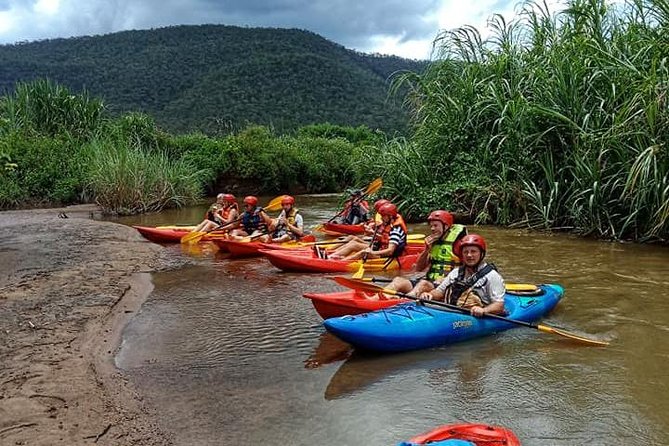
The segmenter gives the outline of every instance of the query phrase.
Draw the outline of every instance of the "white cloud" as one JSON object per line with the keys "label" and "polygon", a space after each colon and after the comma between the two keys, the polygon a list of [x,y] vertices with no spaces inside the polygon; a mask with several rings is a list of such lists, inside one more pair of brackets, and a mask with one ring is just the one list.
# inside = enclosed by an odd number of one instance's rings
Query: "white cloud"
{"label": "white cloud", "polygon": [[38,0],[33,7],[33,10],[39,14],[48,15],[53,15],[57,13],[59,9],[60,0]]}

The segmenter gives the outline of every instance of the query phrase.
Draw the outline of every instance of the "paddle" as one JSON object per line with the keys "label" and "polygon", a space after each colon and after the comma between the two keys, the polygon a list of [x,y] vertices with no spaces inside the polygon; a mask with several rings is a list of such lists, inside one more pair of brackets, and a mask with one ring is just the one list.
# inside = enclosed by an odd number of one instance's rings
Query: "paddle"
{"label": "paddle", "polygon": [[[506,283],[505,286],[508,291],[522,293],[527,293],[538,292],[539,288],[534,284],[512,283]],[[363,277],[358,279],[366,282],[389,283],[393,281],[393,278],[379,277]]]}
{"label": "paddle", "polygon": [[[359,268],[352,276],[353,279],[361,279],[364,275],[365,270],[364,269],[364,265],[367,260],[368,256],[368,251],[365,251],[363,254],[362,260]],[[376,237],[378,233],[378,228],[376,228],[372,238],[369,244],[368,249],[371,249],[374,244]]]}
{"label": "paddle", "polygon": [[[218,227],[206,232],[198,231],[191,232],[183,236],[180,241],[182,243],[189,243],[193,244],[197,243],[206,235],[212,232],[221,231],[225,228],[235,223],[239,222],[242,218],[240,217],[220,227]],[[263,209],[266,211],[275,211],[281,208],[281,202],[285,195],[284,195],[273,198]]]}
{"label": "paddle", "polygon": [[[461,307],[443,302],[423,299],[416,297],[390,289],[379,286],[360,280],[353,279],[341,276],[337,276],[333,278],[337,283],[345,287],[367,292],[391,294],[405,298],[446,308],[466,314],[470,314],[470,311]],[[535,324],[528,322],[507,318],[499,315],[486,313],[483,317],[487,317],[500,320],[530,328],[533,328],[543,332],[559,335],[574,340],[586,343],[593,345],[604,346],[609,344],[609,342],[591,339],[584,337],[553,327],[541,324]]]}
{"label": "paddle", "polygon": [[[375,193],[383,186],[383,180],[379,177],[372,181],[367,187],[364,192],[360,197],[353,201],[352,205],[360,202],[366,197]],[[346,209],[343,209],[328,220],[328,223],[332,222],[336,218],[342,214]]]}

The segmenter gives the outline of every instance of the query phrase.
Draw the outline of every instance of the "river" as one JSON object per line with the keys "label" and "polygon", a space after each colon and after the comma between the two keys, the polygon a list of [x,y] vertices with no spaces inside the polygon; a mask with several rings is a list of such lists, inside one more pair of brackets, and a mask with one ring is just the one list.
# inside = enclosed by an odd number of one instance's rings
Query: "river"
{"label": "river", "polygon": [[[669,445],[669,301],[665,295],[669,284],[669,250],[662,247],[592,241],[565,235],[554,235],[484,226],[468,228],[486,237],[489,246],[488,259],[495,263],[508,282],[533,283],[558,283],[565,288],[565,297],[543,323],[611,341],[609,347],[590,347],[524,327],[486,338],[429,350],[389,355],[360,354],[324,331],[320,318],[303,292],[342,290],[337,284],[323,276],[280,272],[263,259],[230,260],[209,246],[187,250],[178,245],[165,245],[165,255],[184,267],[153,275],[154,291],[126,328],[116,362],[156,410],[161,424],[178,445],[392,445],[444,423],[481,422],[510,427],[526,446],[607,445]],[[191,224],[202,218],[204,206],[117,220],[125,224]],[[334,214],[336,196],[307,196],[296,198],[310,227]],[[411,225],[411,231],[428,233],[427,225]]]}

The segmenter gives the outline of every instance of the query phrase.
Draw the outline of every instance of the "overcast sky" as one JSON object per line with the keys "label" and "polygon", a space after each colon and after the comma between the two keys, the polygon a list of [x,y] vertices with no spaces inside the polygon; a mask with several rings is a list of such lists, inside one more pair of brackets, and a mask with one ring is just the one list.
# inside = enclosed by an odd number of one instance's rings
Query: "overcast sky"
{"label": "overcast sky", "polygon": [[[133,29],[144,29],[183,24],[202,24],[206,23],[258,27],[300,28],[314,32],[349,48],[365,52],[375,52],[422,59],[430,56],[432,42],[440,30],[455,28],[466,24],[475,26],[485,35],[485,22],[494,13],[503,14],[509,21],[513,16],[519,0],[104,0],[0,0],[0,44],[51,38],[101,34]],[[559,0],[551,0],[550,5]]]}

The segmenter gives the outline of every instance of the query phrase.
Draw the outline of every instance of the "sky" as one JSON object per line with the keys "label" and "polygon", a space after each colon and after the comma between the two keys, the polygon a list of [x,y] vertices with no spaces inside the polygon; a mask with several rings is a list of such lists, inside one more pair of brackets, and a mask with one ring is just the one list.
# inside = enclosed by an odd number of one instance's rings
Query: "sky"
{"label": "sky", "polygon": [[[391,54],[414,59],[428,59],[431,55],[433,41],[440,30],[456,28],[465,25],[475,26],[485,37],[487,20],[496,12],[511,20],[518,8],[519,0],[0,0],[0,44],[65,37],[106,34],[130,29],[147,29],[175,25],[206,24],[221,24],[254,27],[269,27],[306,29],[351,49],[369,53]],[[549,0],[553,5],[560,0]]]}

